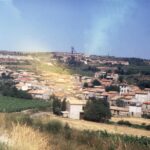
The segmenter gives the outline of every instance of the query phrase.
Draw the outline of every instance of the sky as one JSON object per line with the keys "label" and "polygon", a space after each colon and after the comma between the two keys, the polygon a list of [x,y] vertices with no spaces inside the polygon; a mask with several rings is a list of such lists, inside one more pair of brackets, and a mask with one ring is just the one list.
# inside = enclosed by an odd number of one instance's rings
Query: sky
{"label": "sky", "polygon": [[77,52],[82,52],[87,54],[108,55],[127,57],[138,57],[150,59],[150,0],[0,0],[0,50],[35,51],[70,51],[72,45]]}

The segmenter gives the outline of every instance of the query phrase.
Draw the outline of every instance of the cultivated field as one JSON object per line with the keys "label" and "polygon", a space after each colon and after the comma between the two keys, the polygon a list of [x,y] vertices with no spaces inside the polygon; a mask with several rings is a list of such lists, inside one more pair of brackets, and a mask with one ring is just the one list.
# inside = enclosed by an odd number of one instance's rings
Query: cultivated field
{"label": "cultivated field", "polygon": [[8,97],[4,96],[0,96],[0,112],[17,112],[23,110],[35,108],[45,108],[51,105],[50,104],[50,103],[44,101],[36,100],[21,99],[17,98]]}

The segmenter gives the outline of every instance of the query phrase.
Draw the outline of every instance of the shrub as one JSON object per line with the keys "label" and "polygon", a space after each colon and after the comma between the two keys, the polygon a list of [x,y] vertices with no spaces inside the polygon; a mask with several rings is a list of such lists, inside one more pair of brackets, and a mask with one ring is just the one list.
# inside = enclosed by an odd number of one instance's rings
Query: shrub
{"label": "shrub", "polygon": [[132,124],[128,121],[121,120],[116,123],[120,125],[132,126]]}
{"label": "shrub", "polygon": [[64,127],[64,137],[67,139],[71,139],[72,134],[72,130],[67,122]]}
{"label": "shrub", "polygon": [[12,123],[18,124],[17,123],[29,125],[32,125],[33,122],[29,115],[21,114],[7,114],[5,117],[5,127],[8,128],[12,126]]}
{"label": "shrub", "polygon": [[123,100],[119,99],[117,100],[116,101],[116,105],[119,107],[125,107],[125,102]]}
{"label": "shrub", "polygon": [[88,88],[88,84],[89,83],[85,82],[84,81],[83,88]]}
{"label": "shrub", "polygon": [[146,130],[150,130],[150,125],[146,125],[145,129],[146,127]]}
{"label": "shrub", "polygon": [[46,124],[45,127],[46,131],[54,133],[60,133],[58,132],[62,131],[63,127],[62,123],[60,121],[56,120],[52,120]]}
{"label": "shrub", "polygon": [[0,150],[9,150],[8,145],[3,143],[0,143]]}
{"label": "shrub", "polygon": [[107,92],[111,91],[115,91],[120,92],[120,87],[118,86],[112,85],[110,86],[106,86],[105,89]]}
{"label": "shrub", "polygon": [[21,124],[32,125],[33,121],[30,117],[29,115],[19,115],[21,116],[17,116],[16,121]]}
{"label": "shrub", "polygon": [[93,86],[100,86],[101,84],[99,80],[96,79],[92,81]]}
{"label": "shrub", "polygon": [[38,129],[41,131],[45,130],[44,129],[44,126],[41,120],[39,119],[34,119],[33,122],[33,128]]}

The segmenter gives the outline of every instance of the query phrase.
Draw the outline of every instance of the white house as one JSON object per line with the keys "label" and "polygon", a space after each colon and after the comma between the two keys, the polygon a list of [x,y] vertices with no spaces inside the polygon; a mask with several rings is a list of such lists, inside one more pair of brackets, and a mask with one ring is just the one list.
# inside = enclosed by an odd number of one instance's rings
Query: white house
{"label": "white house", "polygon": [[32,97],[36,99],[40,99],[47,100],[49,99],[51,94],[52,94],[50,90],[31,90],[27,93],[31,94]]}
{"label": "white house", "polygon": [[85,103],[86,105],[86,100],[80,100],[73,97],[69,97],[68,99],[67,97],[67,105],[68,117],[72,119],[81,119],[83,115],[84,109]]}
{"label": "white house", "polygon": [[142,111],[142,110],[141,106],[129,106],[129,114],[132,116],[141,117]]}
{"label": "white house", "polygon": [[138,91],[140,92],[136,92],[135,96],[135,100],[136,98],[138,102],[142,103],[146,101],[150,101],[150,92],[148,91]]}
{"label": "white house", "polygon": [[146,115],[150,115],[150,101],[146,101],[148,102],[144,102],[142,105],[142,113]]}
{"label": "white house", "polygon": [[120,95],[129,93],[130,89],[131,88],[127,85],[123,84],[124,85],[120,85]]}

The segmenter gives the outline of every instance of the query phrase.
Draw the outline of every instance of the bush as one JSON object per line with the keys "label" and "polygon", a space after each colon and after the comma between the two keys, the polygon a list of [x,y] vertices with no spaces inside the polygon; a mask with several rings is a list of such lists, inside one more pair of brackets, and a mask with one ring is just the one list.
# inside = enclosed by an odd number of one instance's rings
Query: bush
{"label": "bush", "polygon": [[150,119],[150,114],[142,114],[142,117],[145,118]]}
{"label": "bush", "polygon": [[150,130],[150,125],[146,125],[145,129],[148,130]]}
{"label": "bush", "polygon": [[107,92],[111,91],[115,91],[120,92],[120,87],[118,86],[112,85],[110,86],[106,86],[105,89]]}
{"label": "bush", "polygon": [[72,135],[72,130],[67,122],[64,127],[64,137],[67,139],[71,139]]}
{"label": "bush", "polygon": [[119,99],[116,100],[116,105],[119,107],[125,107],[125,102],[123,100]]}
{"label": "bush", "polygon": [[21,115],[16,117],[16,122],[17,122],[21,124],[32,125],[33,121],[30,117],[29,115]]}
{"label": "bush", "polygon": [[116,123],[120,125],[132,126],[132,124],[128,121],[121,120]]}
{"label": "bush", "polygon": [[8,145],[4,143],[0,143],[0,150],[9,150],[9,149]]}
{"label": "bush", "polygon": [[44,129],[44,125],[40,119],[34,119],[33,122],[33,128],[35,129],[39,129],[37,130],[43,131]]}
{"label": "bush", "polygon": [[12,122],[13,123],[17,124],[18,123],[22,124],[31,125],[33,124],[33,120],[31,119],[29,115],[21,114],[6,114],[5,117],[5,127],[8,128],[12,126]]}
{"label": "bush", "polygon": [[84,81],[83,88],[88,88],[88,84],[89,83],[85,82]]}
{"label": "bush", "polygon": [[92,81],[93,86],[100,86],[101,84],[99,80],[96,79]]}
{"label": "bush", "polygon": [[150,88],[150,81],[148,80],[141,80],[143,81],[139,81],[137,85],[138,85],[140,89],[149,88]]}
{"label": "bush", "polygon": [[55,133],[55,134],[60,132],[61,130],[62,132],[63,127],[62,123],[60,121],[56,120],[52,120],[46,124],[45,127],[46,131],[50,132]]}

